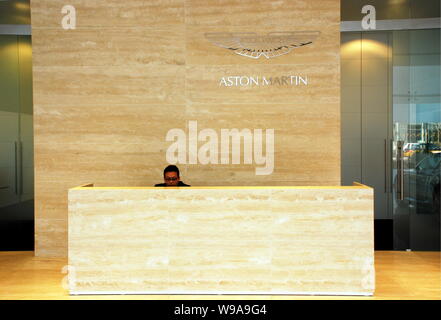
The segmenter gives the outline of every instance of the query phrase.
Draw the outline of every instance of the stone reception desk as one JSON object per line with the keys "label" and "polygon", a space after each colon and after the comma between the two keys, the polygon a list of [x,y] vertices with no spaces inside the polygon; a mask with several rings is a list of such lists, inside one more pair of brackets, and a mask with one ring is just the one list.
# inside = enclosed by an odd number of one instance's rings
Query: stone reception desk
{"label": "stone reception desk", "polygon": [[94,187],[90,185],[70,189],[68,195],[69,208],[68,227],[69,294],[312,294],[335,295],[373,295],[375,284],[373,234],[373,189],[354,182],[354,186],[336,187],[204,187],[178,188],[128,187]]}

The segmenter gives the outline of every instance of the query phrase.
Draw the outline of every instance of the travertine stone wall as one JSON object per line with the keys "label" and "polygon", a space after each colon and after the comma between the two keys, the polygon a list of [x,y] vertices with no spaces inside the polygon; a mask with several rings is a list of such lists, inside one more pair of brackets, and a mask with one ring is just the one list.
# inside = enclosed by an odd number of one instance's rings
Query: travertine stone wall
{"label": "travertine stone wall", "polygon": [[[289,0],[271,1],[249,0],[129,0],[125,1],[71,0],[32,0],[31,4],[33,59],[35,146],[36,256],[65,256],[67,252],[67,188],[93,181],[98,186],[145,186],[161,182],[163,169],[166,165],[166,151],[171,143],[166,141],[166,133],[175,127],[186,131],[190,120],[197,121],[199,129],[210,128],[218,132],[222,129],[274,129],[275,137],[274,171],[269,175],[255,175],[255,164],[179,164],[184,182],[194,185],[340,185],[340,94],[339,35],[340,0]],[[298,48],[288,54],[272,59],[243,57],[209,42],[203,34],[210,32],[254,32],[261,34],[288,31],[319,31],[320,35],[312,44]],[[285,86],[224,87],[219,85],[220,78],[230,76],[254,76],[277,77],[301,74],[308,77],[308,86]],[[61,23],[64,14],[60,11],[67,4],[76,8],[76,30],[63,30]]]}

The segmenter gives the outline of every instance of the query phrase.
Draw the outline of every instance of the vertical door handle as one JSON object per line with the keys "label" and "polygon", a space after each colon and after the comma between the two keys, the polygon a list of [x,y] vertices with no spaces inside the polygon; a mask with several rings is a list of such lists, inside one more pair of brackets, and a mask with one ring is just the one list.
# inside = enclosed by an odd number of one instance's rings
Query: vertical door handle
{"label": "vertical door handle", "polygon": [[19,161],[20,165],[19,170],[20,175],[19,184],[19,192],[21,196],[23,193],[23,145],[21,141],[19,141]]}
{"label": "vertical door handle", "polygon": [[384,193],[387,193],[387,174],[388,170],[387,165],[388,161],[387,160],[387,139],[384,139]]}
{"label": "vertical door handle", "polygon": [[404,198],[404,163],[403,154],[403,150],[401,149],[401,168],[401,175],[400,182],[401,180],[400,193],[400,200],[403,200]]}
{"label": "vertical door handle", "polygon": [[399,200],[403,200],[404,198],[403,191],[404,181],[404,169],[403,148],[403,142],[401,141],[397,141],[397,191],[397,195]]}
{"label": "vertical door handle", "polygon": [[391,156],[391,162],[389,174],[389,182],[390,180],[389,187],[389,192],[393,194],[393,173],[392,175],[393,169],[393,159],[392,155],[393,151],[394,141],[393,139],[390,139],[389,148],[390,148]]}
{"label": "vertical door handle", "polygon": [[17,141],[14,141],[14,157],[15,171],[14,176],[15,174],[15,194],[18,195],[18,166],[17,161],[18,163],[18,158],[17,153],[18,155],[18,150]]}

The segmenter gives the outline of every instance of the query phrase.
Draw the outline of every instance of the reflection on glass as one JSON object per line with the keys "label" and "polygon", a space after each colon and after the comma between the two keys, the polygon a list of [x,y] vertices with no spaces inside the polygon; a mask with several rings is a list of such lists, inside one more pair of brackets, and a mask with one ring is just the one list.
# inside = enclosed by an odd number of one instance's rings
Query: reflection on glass
{"label": "reflection on glass", "polygon": [[440,29],[430,30],[394,31],[394,54],[393,77],[394,81],[393,100],[394,104],[393,109],[394,132],[393,157],[394,166],[393,170],[394,228],[395,249],[430,250],[440,250],[440,180],[441,170],[440,166],[441,148],[440,61]]}

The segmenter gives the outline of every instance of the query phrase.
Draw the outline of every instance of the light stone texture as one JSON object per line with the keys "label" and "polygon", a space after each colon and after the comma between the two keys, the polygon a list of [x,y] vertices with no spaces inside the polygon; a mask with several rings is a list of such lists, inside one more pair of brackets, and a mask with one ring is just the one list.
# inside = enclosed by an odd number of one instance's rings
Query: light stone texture
{"label": "light stone texture", "polygon": [[[186,132],[189,120],[197,120],[200,129],[275,129],[275,166],[272,175],[255,175],[255,165],[234,164],[223,165],[178,164],[184,181],[194,186],[321,186],[340,186],[340,0],[286,0],[272,1],[250,0],[107,0],[31,0],[33,67],[35,162],[35,255],[45,257],[65,257],[67,253],[67,190],[92,180],[99,186],[151,186],[162,181],[162,171],[166,165],[166,150],[172,144],[165,139],[168,129],[179,128]],[[254,32],[261,34],[289,31],[319,31],[319,36],[312,44],[298,48],[288,54],[272,59],[261,58],[257,60],[243,57],[209,42],[204,35],[209,32]],[[281,77],[300,74],[308,77],[309,86],[220,87],[220,77],[237,76]],[[75,6],[76,14],[76,30],[63,30],[61,23],[63,16],[61,9],[66,5]]]}
{"label": "light stone texture", "polygon": [[68,244],[69,288],[71,294],[110,293],[214,294],[225,293],[278,294],[369,295],[373,295],[375,284],[373,230],[373,189],[362,185],[347,187],[220,187],[163,188],[127,187],[77,187],[69,190]]}

